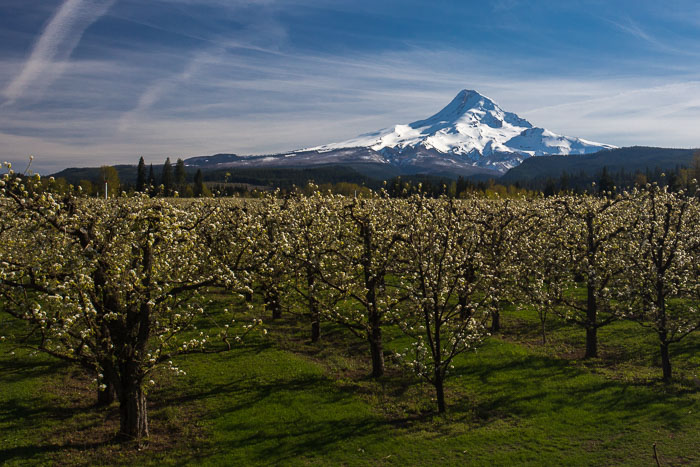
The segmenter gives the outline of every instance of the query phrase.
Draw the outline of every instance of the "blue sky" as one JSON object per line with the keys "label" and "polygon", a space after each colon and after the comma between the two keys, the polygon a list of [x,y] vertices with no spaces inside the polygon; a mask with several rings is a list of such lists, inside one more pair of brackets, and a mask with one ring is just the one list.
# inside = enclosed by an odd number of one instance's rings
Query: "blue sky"
{"label": "blue sky", "polygon": [[33,153],[37,172],[50,172],[66,167],[137,162],[139,156],[155,163],[171,158],[226,152],[242,154],[271,153],[345,140],[366,132],[427,117],[445,105],[463,88],[475,89],[537,125],[559,133],[617,145],[700,147],[700,5],[696,1],[498,0],[490,1],[340,0],[3,0],[0,4],[0,158],[21,165]]}

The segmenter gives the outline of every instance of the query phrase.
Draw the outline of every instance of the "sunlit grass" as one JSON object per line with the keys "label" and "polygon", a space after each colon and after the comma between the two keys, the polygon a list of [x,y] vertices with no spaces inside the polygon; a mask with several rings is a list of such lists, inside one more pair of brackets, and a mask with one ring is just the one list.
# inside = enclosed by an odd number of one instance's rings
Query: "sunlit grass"
{"label": "sunlit grass", "polygon": [[[175,363],[187,372],[187,376],[160,375],[150,394],[153,443],[146,450],[125,449],[108,442],[110,433],[101,433],[100,442],[90,444],[86,439],[107,421],[115,424],[115,409],[93,409],[90,388],[77,395],[53,387],[72,379],[73,370],[44,356],[32,356],[23,349],[10,356],[11,337],[0,344],[0,460],[9,464],[44,463],[69,463],[255,465],[652,465],[652,443],[656,443],[663,464],[699,464],[700,390],[694,383],[700,364],[700,337],[696,334],[671,349],[677,380],[669,386],[661,383],[655,336],[635,323],[618,322],[600,330],[600,359],[583,361],[584,331],[552,317],[548,323],[548,345],[540,346],[537,316],[530,310],[506,309],[502,315],[503,332],[490,338],[481,348],[458,358],[447,384],[448,414],[436,417],[432,388],[394,365],[389,353],[409,344],[395,329],[386,329],[388,375],[377,381],[371,380],[367,345],[335,325],[324,324],[321,343],[308,344],[308,326],[289,314],[279,322],[266,321],[267,337],[255,335],[230,352],[181,356]],[[217,309],[229,305],[225,296],[216,294],[200,327],[215,327]],[[3,318],[3,335],[12,335],[9,322]]]}

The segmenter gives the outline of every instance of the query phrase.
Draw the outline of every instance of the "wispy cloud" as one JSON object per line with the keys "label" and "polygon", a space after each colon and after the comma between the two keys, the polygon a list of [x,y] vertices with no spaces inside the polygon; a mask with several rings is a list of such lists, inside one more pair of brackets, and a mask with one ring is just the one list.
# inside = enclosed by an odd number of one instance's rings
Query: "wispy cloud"
{"label": "wispy cloud", "polygon": [[79,43],[86,28],[107,12],[116,0],[65,0],[42,31],[21,71],[9,84],[2,93],[6,99],[5,106],[23,97],[29,88],[36,85],[44,89],[60,75],[65,67],[61,64],[70,56]]}
{"label": "wispy cloud", "polygon": [[136,106],[121,116],[118,127],[120,132],[128,130],[136,119],[150,108],[165,94],[175,89],[190,79],[198,70],[211,56],[207,53],[198,53],[186,66],[184,70],[177,75],[158,80],[146,88],[139,98]]}
{"label": "wispy cloud", "polygon": [[494,12],[498,13],[511,10],[516,7],[520,5],[520,0],[495,0],[492,4],[492,8]]}
{"label": "wispy cloud", "polygon": [[[688,57],[697,50],[698,37],[671,26],[676,20],[644,21],[644,12],[635,11],[633,18],[618,7],[590,14],[596,29],[582,32],[569,22],[557,26],[570,10],[551,13],[550,1],[498,0],[478,8],[439,9],[437,16],[418,23],[427,30],[466,9],[465,17],[479,32],[466,42],[420,33],[420,28],[397,27],[393,4],[427,15],[419,0],[360,2],[349,0],[158,0],[114,4],[114,0],[53,0],[61,5],[39,36],[26,62],[9,45],[3,57],[0,41],[0,84],[0,97],[19,102],[0,112],[0,158],[24,162],[27,154],[36,154],[35,169],[47,172],[71,165],[96,166],[106,163],[133,163],[141,154],[148,161],[225,152],[244,154],[272,153],[346,140],[359,134],[427,117],[440,109],[462,88],[475,88],[500,103],[502,107],[555,132],[618,145],[698,146],[696,125],[700,107],[700,66]],[[575,47],[583,32],[606,47],[593,50]],[[110,28],[95,28],[81,39],[83,32],[109,9]],[[552,21],[554,42],[537,24],[539,14]],[[357,23],[355,28],[324,20],[336,18]],[[81,53],[72,53],[79,42],[94,39]],[[51,90],[35,100],[30,99],[49,83]],[[23,34],[37,29],[34,22],[22,29]],[[499,9],[498,24],[493,24],[494,8]],[[406,11],[405,21],[417,20]],[[14,43],[27,45],[27,37]]]}
{"label": "wispy cloud", "polygon": [[629,17],[625,17],[619,20],[606,19],[619,30],[663,53],[683,56],[696,57],[700,55],[697,51],[697,39],[690,40],[684,37],[683,45],[679,47],[678,42],[671,31],[666,32],[665,36],[658,34],[653,34]]}
{"label": "wispy cloud", "polygon": [[632,20],[628,18],[625,23],[611,21],[621,30],[635,37],[656,45],[659,44],[657,40],[651,36]]}
{"label": "wispy cloud", "polygon": [[[504,108],[558,133],[618,145],[699,146],[694,137],[699,101],[687,97],[700,95],[700,82],[669,82],[667,78],[581,79],[554,77],[510,78],[486,66],[484,57],[460,54],[454,51],[418,50],[346,57],[295,54],[260,57],[254,61],[250,55],[229,50],[218,54],[215,49],[191,55],[181,69],[151,83],[144,91],[126,84],[115,94],[131,95],[136,105],[124,111],[107,112],[100,107],[86,109],[71,117],[71,111],[52,108],[40,111],[29,108],[13,115],[12,119],[0,117],[0,127],[13,129],[1,136],[4,155],[23,163],[22,154],[36,154],[36,168],[46,172],[65,165],[95,166],[104,163],[134,163],[139,155],[152,162],[160,162],[166,158],[229,152],[244,154],[271,153],[345,140],[366,132],[425,117],[439,110],[462,88],[475,88],[497,101]],[[107,66],[101,74],[113,75],[115,71]]]}

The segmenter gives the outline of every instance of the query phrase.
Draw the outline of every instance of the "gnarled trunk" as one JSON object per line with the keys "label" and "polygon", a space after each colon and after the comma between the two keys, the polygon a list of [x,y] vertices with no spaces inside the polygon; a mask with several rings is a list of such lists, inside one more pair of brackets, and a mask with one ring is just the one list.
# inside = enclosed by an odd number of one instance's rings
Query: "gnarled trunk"
{"label": "gnarled trunk", "polygon": [[[142,383],[143,376],[140,359],[145,353],[151,330],[150,316],[152,305],[146,300],[136,309],[130,310],[127,314],[127,327],[123,330],[126,344],[121,362],[119,363],[118,368],[120,386],[117,390],[120,404],[120,438],[127,440],[131,439],[139,441],[143,438],[148,436],[148,423],[146,397]],[[151,245],[146,245],[143,249],[143,267],[147,274],[143,282],[146,287],[150,285],[153,260]],[[150,300],[150,296],[145,297]]]}
{"label": "gnarled trunk", "polygon": [[120,394],[120,438],[127,440],[139,440],[148,436],[148,423],[146,397],[139,381],[128,382]]}

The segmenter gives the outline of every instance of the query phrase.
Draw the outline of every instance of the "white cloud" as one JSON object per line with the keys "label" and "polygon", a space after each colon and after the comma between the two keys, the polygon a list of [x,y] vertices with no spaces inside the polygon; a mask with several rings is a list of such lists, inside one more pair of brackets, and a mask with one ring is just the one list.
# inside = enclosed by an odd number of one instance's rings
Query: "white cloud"
{"label": "white cloud", "polygon": [[48,23],[35,43],[31,53],[20,72],[8,85],[3,92],[8,104],[22,98],[30,87],[37,85],[40,89],[44,89],[59,76],[65,69],[61,62],[69,57],[77,46],[86,28],[100,17],[106,13],[115,0],[65,0]]}
{"label": "white cloud", "polygon": [[[248,48],[220,46],[184,55],[166,71],[146,63],[144,55],[135,60],[124,59],[132,68],[126,74],[119,71],[120,63],[73,63],[63,79],[53,85],[51,96],[59,105],[0,113],[0,157],[22,162],[30,153],[35,155],[36,168],[47,173],[69,165],[88,166],[136,162],[142,154],[148,162],[160,163],[166,158],[229,152],[252,154],[279,152],[350,139],[358,134],[427,117],[446,105],[461,88],[474,88],[499,102],[504,109],[520,114],[534,124],[562,134],[623,146],[638,144],[680,147],[700,146],[695,123],[700,115],[700,81],[690,75],[612,78],[595,75],[578,77],[551,77],[521,73],[522,64],[513,61],[503,64],[488,56],[434,48],[414,48],[403,51],[365,53],[342,57]],[[113,99],[118,98],[121,105],[115,109]],[[101,100],[99,91],[109,89]]]}

